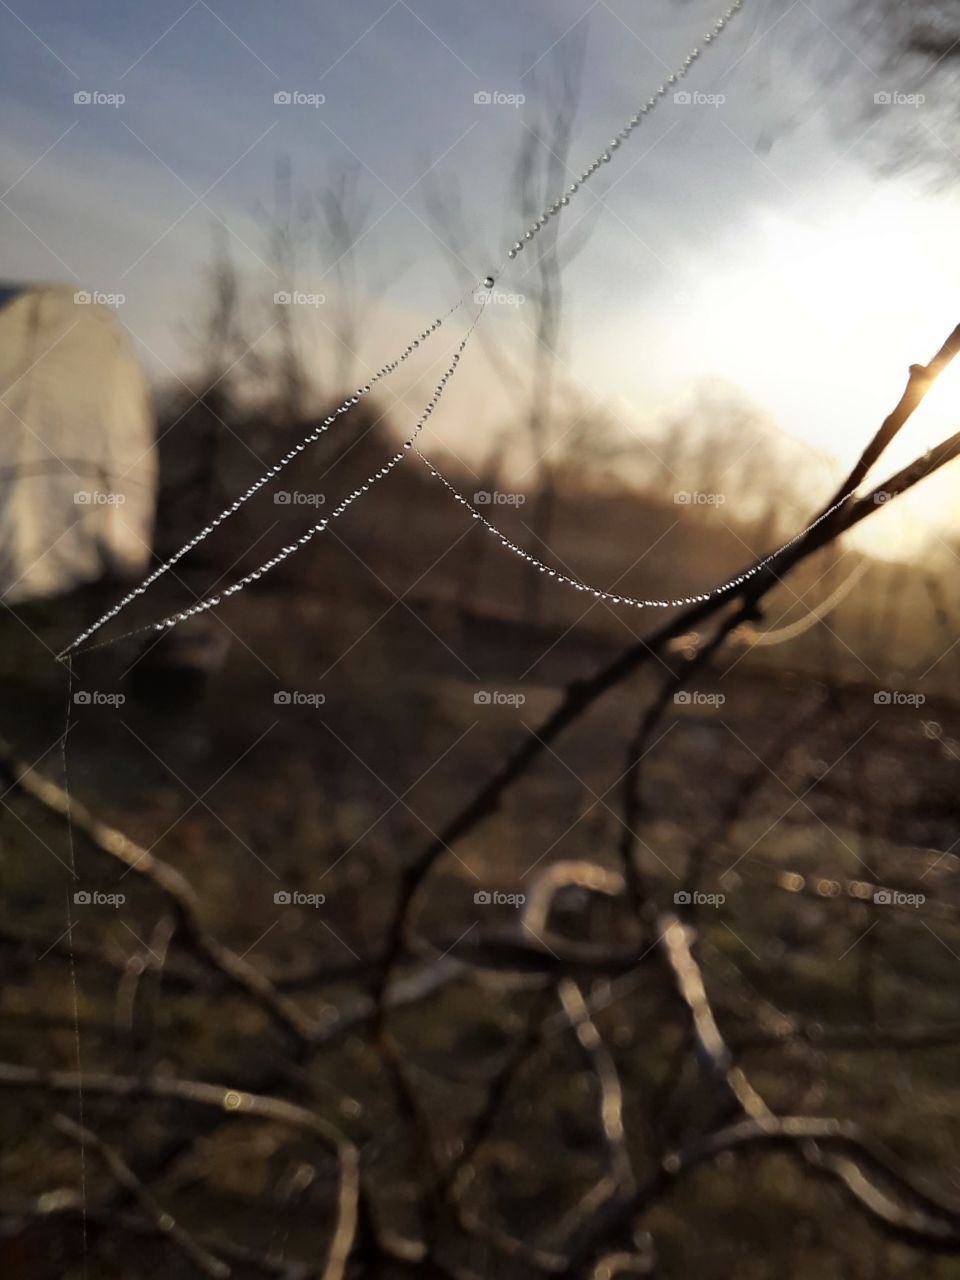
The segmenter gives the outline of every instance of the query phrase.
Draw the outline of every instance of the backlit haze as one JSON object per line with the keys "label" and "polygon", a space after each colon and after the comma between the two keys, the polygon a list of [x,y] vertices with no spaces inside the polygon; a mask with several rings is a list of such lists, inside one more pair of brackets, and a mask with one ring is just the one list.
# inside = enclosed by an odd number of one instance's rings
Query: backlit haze
{"label": "backlit haze", "polygon": [[[226,223],[236,264],[266,302],[277,287],[265,262],[262,208],[270,203],[277,156],[289,155],[297,188],[316,192],[331,171],[353,171],[371,213],[357,250],[359,279],[377,294],[357,354],[375,368],[458,296],[459,286],[424,199],[430,183],[458,192],[469,237],[468,265],[482,278],[523,228],[509,202],[513,160],[540,94],[564,59],[579,58],[582,84],[571,161],[586,164],[723,11],[712,4],[590,0],[464,5],[442,0],[358,0],[350,5],[163,0],[148,7],[103,1],[71,8],[50,0],[0,6],[0,79],[5,125],[0,142],[2,276],[57,281],[124,297],[119,312],[156,379],[193,374],[187,329],[199,303],[213,224]],[[668,97],[563,215],[571,229],[582,219],[591,237],[566,274],[565,375],[642,442],[652,420],[703,379],[722,379],[795,439],[837,459],[803,507],[813,510],[901,392],[910,363],[930,357],[958,320],[957,199],[937,181],[955,165],[932,80],[920,105],[885,69],[881,48],[859,44],[837,5],[750,1],[683,84],[699,99],[685,104]],[[509,401],[479,342],[431,426],[430,439],[476,461],[491,430],[509,418]],[[949,481],[934,479],[864,528],[860,542],[886,555],[909,555],[949,524]],[[883,476],[960,422],[959,368],[945,378],[884,464]],[[525,341],[523,306],[489,306],[482,323],[506,347]],[[333,264],[318,253],[303,259],[297,282],[304,291],[331,293]],[[910,169],[899,162],[898,138],[921,128],[932,168]],[[429,372],[425,365],[395,385],[413,415]],[[522,254],[497,280],[501,289],[523,295],[526,264]],[[324,99],[321,105],[274,102],[277,92]],[[430,356],[439,361],[456,339],[452,331]],[[508,100],[477,103],[478,92]],[[77,93],[106,99],[75,103]]]}

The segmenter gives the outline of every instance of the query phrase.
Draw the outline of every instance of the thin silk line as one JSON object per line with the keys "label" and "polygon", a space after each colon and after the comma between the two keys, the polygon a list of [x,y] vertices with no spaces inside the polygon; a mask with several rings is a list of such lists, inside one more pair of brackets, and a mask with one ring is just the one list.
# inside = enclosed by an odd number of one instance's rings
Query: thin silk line
{"label": "thin silk line", "polygon": [[208,596],[194,604],[157,622],[147,624],[105,641],[84,647],[80,652],[88,652],[97,648],[107,647],[120,641],[145,632],[161,632],[172,628],[218,605],[224,600],[237,594],[250,584],[261,579],[274,568],[294,555],[343,514],[375,485],[390,474],[415,446],[416,441],[440,400],[447,385],[458,369],[462,355],[483,313],[485,306],[481,305],[474,319],[459,343],[449,365],[434,389],[433,395],[419,417],[412,433],[384,465],[370,474],[362,484],[341,500],[328,517],[310,527],[294,542],[286,545],[276,554],[226,588]]}
{"label": "thin silk line", "polygon": [[[557,215],[605,163],[609,163],[622,144],[628,140],[632,132],[641,125],[644,119],[682,78],[686,76],[705,50],[696,45],[676,69],[666,77],[654,93],[608,142],[607,146],[581,173],[579,177],[553,203],[545,208],[507,253],[507,258],[514,259],[544,227],[549,219]],[[743,6],[743,0],[735,1],[714,24],[713,29],[703,36],[704,46],[712,44]],[[690,95],[678,95],[690,102]]]}
{"label": "thin silk line", "polygon": [[[231,517],[252,497],[310,445],[314,444],[340,416],[346,413],[380,381],[389,376],[461,306],[468,293],[464,293],[456,304],[442,317],[436,320],[405,348],[401,355],[384,366],[297,445],[272,466],[239,497],[155,570],[89,627],[78,635],[58,656],[60,660],[80,646],[146,591],[184,556],[207,538],[214,530]],[[609,162],[647,115],[688,72],[705,50],[696,45],[686,57],[608,143],[606,149],[588,165],[566,191],[541,213],[507,253],[506,258],[513,259],[538,235],[550,218],[557,215],[604,164]],[[743,0],[736,0],[703,37],[703,46],[708,46],[717,39],[728,23],[743,8]],[[480,283],[487,291],[495,285],[495,275],[488,275]],[[497,271],[507,264],[505,258]]]}
{"label": "thin silk line", "polygon": [[498,538],[501,546],[549,577],[578,591],[588,593],[599,599],[639,609],[648,608],[675,608],[695,605],[729,592],[755,576],[814,529],[847,502],[855,490],[849,490],[808,525],[773,551],[741,573],[701,593],[681,597],[662,599],[637,598],[623,593],[614,593],[593,586],[548,565],[512,541],[496,526],[474,507],[473,503],[460,492],[418,448],[414,450],[433,477],[437,479],[455,500],[469,510],[473,518],[481,523],[486,530]]}
{"label": "thin silk line", "polygon": [[440,328],[444,319],[449,319],[463,304],[469,295],[466,291],[454,306],[420,333],[418,337],[408,344],[401,355],[385,365],[366,383],[306,435],[218,515],[104,614],[93,624],[78,635],[57,657],[61,660],[81,645],[140,596],[144,595],[157,580],[168,572],[189,552],[205,540],[214,530],[232,517],[249,500],[327,431],[336,420],[347,413],[379,382],[388,377]]}
{"label": "thin silk line", "polygon": [[69,783],[67,740],[70,728],[74,675],[72,662],[68,657],[65,663],[67,671],[66,703],[63,732],[60,743],[64,793],[66,798],[65,813],[71,876],[67,891],[67,917],[72,1003],[78,1083],[78,1111],[80,1159],[81,1209],[81,1229],[84,1275],[88,1274],[87,1220],[87,1175],[84,1118],[82,1046],[80,1027],[76,963],[73,935],[74,925],[72,906],[72,897],[77,880],[71,797]]}

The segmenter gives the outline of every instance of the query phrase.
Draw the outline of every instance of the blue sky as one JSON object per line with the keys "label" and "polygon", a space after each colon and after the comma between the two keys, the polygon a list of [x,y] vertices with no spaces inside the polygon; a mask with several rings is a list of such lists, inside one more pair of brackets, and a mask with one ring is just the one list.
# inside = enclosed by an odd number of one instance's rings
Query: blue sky
{"label": "blue sky", "polygon": [[[512,160],[545,82],[578,47],[582,58],[581,99],[572,152],[576,164],[589,160],[712,23],[719,9],[701,0],[493,0],[482,6],[439,0],[355,0],[345,3],[162,0],[153,6],[16,0],[0,4],[0,81],[6,127],[0,145],[0,277],[59,280],[126,296],[120,313],[152,373],[191,368],[184,327],[197,306],[215,218],[229,225],[235,259],[265,300],[272,290],[257,211],[270,197],[277,155],[289,154],[298,185],[316,191],[333,169],[353,168],[375,224],[361,245],[360,263],[377,263],[376,314],[361,338],[362,359],[379,365],[419,322],[445,309],[456,295],[448,257],[425,211],[423,174],[458,189],[467,215],[469,264],[480,278],[519,230],[509,211]],[[748,0],[743,11],[695,67],[689,89],[724,97],[721,105],[677,105],[668,97],[564,217],[589,223],[591,238],[565,278],[569,323],[563,356],[565,376],[634,429],[701,378],[725,376],[792,434],[848,459],[899,387],[908,363],[929,355],[955,321],[954,199],[916,175],[881,175],[876,163],[904,123],[923,127],[929,145],[950,159],[935,85],[923,106],[874,107],[874,92],[895,88],[878,49],[862,44],[836,4]],[[463,449],[506,409],[481,350],[436,425]],[[524,341],[522,320],[502,311],[483,320],[506,345]],[[301,288],[324,289],[330,264],[319,256],[303,265]],[[477,90],[527,95],[525,107],[475,104]],[[324,95],[323,106],[276,105],[277,91]],[[78,91],[125,95],[122,106],[74,103]],[[523,291],[523,260],[502,277],[503,287]],[[875,273],[857,251],[871,236],[877,239]]]}

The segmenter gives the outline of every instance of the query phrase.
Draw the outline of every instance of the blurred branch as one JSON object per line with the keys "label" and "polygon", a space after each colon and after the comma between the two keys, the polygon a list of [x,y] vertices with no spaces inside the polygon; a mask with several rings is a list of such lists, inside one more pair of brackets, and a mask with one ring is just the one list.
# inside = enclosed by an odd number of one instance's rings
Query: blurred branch
{"label": "blurred branch", "polygon": [[659,1201],[681,1178],[724,1153],[744,1151],[756,1148],[782,1150],[841,1180],[855,1200],[897,1237],[924,1248],[954,1252],[960,1250],[960,1212],[921,1192],[891,1155],[870,1143],[853,1123],[819,1117],[787,1116],[739,1121],[693,1141],[668,1155],[654,1178],[627,1203],[609,1204],[587,1228],[572,1254],[566,1274],[571,1276],[584,1274],[590,1258],[607,1246],[601,1244]]}
{"label": "blurred branch", "polygon": [[[71,1188],[56,1188],[43,1193],[32,1200],[3,1197],[0,1201],[0,1219],[5,1220],[7,1234],[21,1233],[31,1226],[40,1226],[46,1231],[59,1219],[73,1219],[95,1225],[113,1233],[123,1232],[159,1243],[169,1238],[166,1226],[136,1214],[85,1202],[80,1192]],[[205,1233],[193,1232],[192,1239],[203,1249],[241,1268],[287,1280],[309,1280],[316,1275],[315,1267],[303,1261],[292,1258],[287,1254],[281,1259],[262,1254],[228,1239],[219,1239]]]}
{"label": "blurred branch", "polygon": [[116,1021],[119,1028],[140,1043],[148,1035],[155,1022],[157,999],[168,957],[169,947],[175,935],[176,924],[172,916],[164,916],[156,923],[147,948],[147,956],[133,955],[128,959],[125,971],[118,984],[116,999]]}
{"label": "blurred branch", "polygon": [[69,821],[75,831],[84,837],[94,849],[121,864],[158,889],[169,903],[187,944],[196,956],[264,1009],[276,1024],[302,1042],[312,1043],[322,1031],[322,1024],[312,1020],[291,1001],[281,994],[267,977],[204,929],[200,921],[198,900],[190,883],[181,873],[136,844],[121,832],[96,819],[81,802],[71,797],[58,785],[36,774],[17,760],[7,745],[0,740],[0,777],[10,790],[25,795],[62,821]]}
{"label": "blurred branch", "polygon": [[331,1123],[304,1108],[277,1098],[232,1089],[227,1086],[173,1077],[146,1076],[124,1076],[101,1072],[48,1071],[0,1062],[0,1089],[34,1090],[44,1093],[75,1095],[81,1089],[85,1095],[135,1100],[144,1099],[173,1100],[238,1115],[251,1116],[282,1124],[319,1139],[337,1158],[340,1170],[340,1184],[336,1225],[321,1280],[342,1280],[348,1255],[356,1232],[360,1191],[359,1172],[359,1152]]}
{"label": "blurred branch", "polygon": [[[388,939],[386,958],[376,987],[383,1025],[383,997],[407,940],[413,905],[422,886],[439,858],[498,809],[505,793],[523,777],[542,752],[606,693],[620,685],[655,657],[659,657],[671,640],[690,631],[737,598],[742,598],[739,622],[753,615],[760,600],[800,563],[877,510],[880,492],[893,499],[960,454],[960,432],[949,438],[866,496],[856,500],[851,492],[922,401],[934,381],[960,349],[960,329],[958,325],[928,366],[912,365],[906,389],[839,490],[819,511],[820,522],[783,550],[778,561],[743,582],[735,575],[724,589],[679,612],[591,676],[568,686],[554,712],[526,737],[430,843],[414,859],[401,875],[397,907]],[[840,501],[843,505],[831,516],[822,517]]]}
{"label": "blurred branch", "polygon": [[563,978],[557,989],[565,1012],[581,1046],[591,1063],[597,1078],[601,1098],[600,1113],[602,1128],[610,1153],[611,1173],[615,1186],[622,1191],[633,1188],[636,1181],[625,1138],[623,1115],[623,1091],[613,1056],[604,1043],[578,985],[572,978]]}
{"label": "blurred branch", "polygon": [[197,1269],[216,1280],[223,1280],[231,1275],[231,1268],[201,1245],[162,1206],[131,1170],[118,1151],[101,1140],[93,1131],[75,1122],[66,1115],[59,1113],[53,1117],[54,1128],[84,1149],[92,1149],[100,1158],[115,1181],[129,1193],[158,1231],[174,1244]]}
{"label": "blurred branch", "polygon": [[635,1196],[612,1196],[584,1230],[572,1253],[568,1274],[580,1274],[589,1259],[610,1246],[608,1242],[662,1198],[676,1180],[722,1152],[760,1145],[786,1149],[817,1171],[838,1180],[859,1206],[895,1235],[927,1248],[960,1251],[960,1210],[922,1191],[895,1158],[865,1138],[856,1124],[831,1119],[777,1116],[752,1086],[745,1072],[736,1065],[717,1024],[692,947],[694,932],[669,913],[659,916],[660,946],[689,1014],[701,1061],[734,1098],[745,1119],[703,1135],[665,1156],[657,1173]]}

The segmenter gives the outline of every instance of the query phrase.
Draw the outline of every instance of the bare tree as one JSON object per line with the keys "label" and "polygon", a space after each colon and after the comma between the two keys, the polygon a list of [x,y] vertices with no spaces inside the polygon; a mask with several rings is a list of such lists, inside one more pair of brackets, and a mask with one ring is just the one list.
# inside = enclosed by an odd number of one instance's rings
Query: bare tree
{"label": "bare tree", "polygon": [[[321,279],[332,273],[337,288],[331,328],[336,345],[332,356],[333,386],[335,393],[344,393],[354,379],[364,327],[383,282],[380,276],[370,277],[369,269],[361,269],[357,245],[370,226],[371,202],[360,197],[357,171],[345,169],[332,174],[317,195],[320,225],[317,230],[318,246],[322,263],[326,262]],[[370,252],[366,249],[361,259],[366,263]]]}
{"label": "bare tree", "polygon": [[304,209],[295,192],[292,165],[289,156],[281,155],[277,160],[274,173],[273,205],[265,217],[265,233],[268,263],[271,270],[275,298],[273,308],[278,338],[279,387],[281,409],[288,422],[298,422],[305,412],[308,380],[303,364],[297,322],[297,308],[290,304],[298,285],[304,235]]}
{"label": "bare tree", "polygon": [[[550,545],[556,509],[555,406],[564,329],[563,272],[575,249],[559,220],[550,220],[529,248],[534,260],[526,262],[520,279],[526,298],[524,316],[531,315],[531,368],[525,429],[535,477],[535,490],[529,525],[530,551],[541,551]],[[531,124],[526,125],[515,162],[513,186],[519,218],[526,227],[565,190],[571,177],[570,150],[579,97],[580,59],[562,64],[558,82],[546,96]],[[541,576],[531,574],[526,581],[526,610],[531,619],[538,619],[543,606]],[[585,240],[582,234],[576,238],[581,247]]]}
{"label": "bare tree", "polygon": [[[560,394],[570,390],[562,367],[565,335],[563,272],[587,244],[594,220],[589,213],[571,227],[559,219],[548,220],[535,238],[524,242],[524,253],[517,259],[516,290],[524,298],[517,314],[527,331],[526,356],[480,331],[487,355],[514,403],[524,405],[517,426],[525,435],[526,475],[532,477],[533,500],[528,525],[530,551],[542,553],[553,535],[557,501],[557,471],[562,465],[561,434],[572,426],[567,416],[560,425],[557,410]],[[531,119],[522,118],[509,195],[508,226],[514,228],[518,221],[529,227],[544,209],[562,196],[574,175],[571,156],[573,130],[578,109],[582,60],[580,46],[573,46],[573,52],[559,64],[551,79],[539,83],[531,76]],[[456,191],[441,188],[434,178],[427,185],[427,208],[447,248],[452,269],[461,286],[469,281],[465,245],[485,239],[468,227]],[[525,583],[524,608],[531,620],[538,618],[542,608],[542,583],[536,574]]]}

